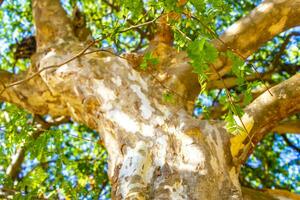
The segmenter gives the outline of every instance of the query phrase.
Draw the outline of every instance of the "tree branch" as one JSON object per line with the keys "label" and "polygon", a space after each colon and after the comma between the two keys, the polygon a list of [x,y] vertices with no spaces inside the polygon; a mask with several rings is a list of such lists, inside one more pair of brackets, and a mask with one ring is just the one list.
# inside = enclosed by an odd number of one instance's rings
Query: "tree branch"
{"label": "tree branch", "polygon": [[75,38],[71,21],[62,7],[59,0],[45,0],[41,1],[37,0],[33,0],[32,7],[33,5],[33,13],[35,24],[36,29],[37,47],[39,52],[45,49],[58,44],[64,41],[73,41],[77,39]]}
{"label": "tree branch", "polygon": [[244,17],[235,23],[226,30],[220,37],[221,42],[218,40],[214,41],[218,49],[225,51],[229,45],[229,47],[236,50],[240,54],[245,57],[247,57],[253,53],[263,44],[278,34],[288,29],[296,26],[300,24],[299,13],[300,15],[300,0],[284,0],[280,1],[276,0],[266,0],[254,9],[248,16]]}
{"label": "tree branch", "polygon": [[291,142],[285,134],[283,134],[281,135],[287,145],[299,153],[300,153],[300,148],[296,146],[296,145]]}
{"label": "tree branch", "polygon": [[[298,17],[300,14],[300,0],[284,0],[280,1],[276,0],[266,0],[254,9],[250,14],[239,20],[227,29],[220,37],[213,40],[212,42],[219,51],[224,51],[229,50],[233,51],[244,60],[253,53],[266,42],[282,32],[292,27],[294,27],[300,24],[300,18]],[[231,61],[227,58],[220,56],[214,65],[220,75],[223,76],[231,70],[232,65]],[[190,81],[191,85],[194,85],[193,90],[196,86],[200,90],[196,73],[191,76],[186,76],[186,79],[191,79]],[[212,73],[209,77],[209,81],[214,81],[219,78],[212,68]],[[193,67],[190,67],[189,71],[193,71]]]}
{"label": "tree branch", "polygon": [[1,198],[6,199],[13,199],[14,195],[20,192],[13,189],[7,188],[1,188],[0,191],[0,198],[3,199]]}
{"label": "tree branch", "polygon": [[[296,26],[300,24],[300,21],[298,17],[296,17],[300,15],[300,0],[285,0],[281,1],[273,0],[266,0],[254,9],[250,14],[243,18],[239,20],[231,26],[218,38],[213,41],[214,44],[219,51],[231,50],[244,60],[253,53],[266,42],[271,39],[278,34],[288,29]],[[227,59],[226,61],[215,66],[219,72],[223,76],[231,70],[231,62]],[[215,75],[210,78],[212,79],[216,79]]]}
{"label": "tree branch", "polygon": [[[42,80],[39,76],[36,76],[31,79],[27,81],[22,82],[22,84],[18,84],[10,87],[6,87],[11,83],[15,83],[20,81],[26,79],[28,72],[20,73],[22,74],[15,75],[6,71],[0,70],[0,101],[4,101],[12,103],[25,109],[31,113],[36,114],[42,115],[49,114],[53,116],[53,117],[58,116],[68,116],[67,111],[65,107],[57,97],[53,96],[51,92],[47,86]],[[56,107],[58,109],[52,109]]]}
{"label": "tree branch", "polygon": [[[287,72],[288,74],[292,75],[296,73],[300,70],[300,65],[280,64],[276,67],[273,66],[272,70],[270,70],[264,73],[255,73],[251,75],[245,77],[245,80],[250,81],[260,80],[267,81],[272,81],[272,75],[275,73],[279,73],[283,71]],[[224,88],[223,81],[224,81],[229,90],[231,88],[232,88],[238,85],[237,79],[239,78],[235,77],[227,77],[222,79],[224,80],[218,80],[208,82],[206,89],[220,89]]]}
{"label": "tree branch", "polygon": [[249,105],[245,108],[245,114],[242,119],[248,130],[249,135],[241,133],[241,135],[234,136],[231,140],[231,149],[233,157],[237,159],[237,163],[243,163],[251,152],[256,144],[283,119],[295,113],[300,112],[300,74],[297,74],[289,79],[271,88],[272,96],[267,92],[265,92],[257,98]]}
{"label": "tree branch", "polygon": [[245,187],[242,187],[243,198],[246,200],[274,200],[281,199],[292,200],[296,200],[300,199],[300,196],[291,192],[284,190],[275,189],[257,190]]}
{"label": "tree branch", "polygon": [[273,66],[279,65],[281,63],[279,62],[281,57],[290,41],[290,39],[294,36],[300,36],[300,33],[298,32],[290,32],[292,33],[288,34],[284,40],[284,41],[281,46],[278,53],[275,56],[273,62],[272,61]]}
{"label": "tree branch", "polygon": [[[220,89],[224,88],[224,86],[223,82],[224,81],[228,89],[232,88],[238,85],[237,79],[239,78],[235,77],[226,77],[228,78],[223,78],[223,81],[222,80],[220,80],[210,81],[207,85],[207,89]],[[268,72],[265,73],[260,75],[262,81],[263,80],[271,80],[271,79],[273,72],[270,73]],[[250,75],[245,77],[245,80],[250,81],[258,80],[258,74],[256,73],[252,75]]]}
{"label": "tree branch", "polygon": [[300,134],[300,120],[294,120],[292,121],[285,121],[279,124],[274,128],[273,127],[272,131],[280,134],[291,133],[295,133]]}
{"label": "tree branch", "polygon": [[[210,117],[213,119],[218,119],[223,115],[227,113],[229,108],[225,109],[224,109],[223,105],[219,104],[217,105],[211,104],[215,106],[211,108],[211,113]],[[262,88],[264,87],[257,89],[251,93],[253,99],[255,99],[259,96],[264,92],[266,91],[266,88]],[[235,104],[240,106],[243,107],[244,105],[244,100],[245,96],[244,94],[240,94],[238,97],[239,101],[238,102],[234,102]]]}
{"label": "tree branch", "polygon": [[263,191],[265,192],[264,193],[270,194],[271,196],[279,198],[281,197],[282,198],[295,200],[299,200],[300,198],[300,196],[296,194],[286,190],[278,189],[267,189]]}

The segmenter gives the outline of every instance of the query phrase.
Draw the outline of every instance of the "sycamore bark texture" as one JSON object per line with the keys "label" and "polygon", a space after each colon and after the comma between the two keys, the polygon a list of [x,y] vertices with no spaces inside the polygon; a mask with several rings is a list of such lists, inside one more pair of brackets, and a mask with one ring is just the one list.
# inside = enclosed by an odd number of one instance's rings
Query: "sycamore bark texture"
{"label": "sycamore bark texture", "polygon": [[[264,93],[245,109],[246,115],[242,118],[250,134],[246,137],[243,132],[237,137],[232,137],[223,127],[225,123],[217,121],[200,121],[191,117],[186,106],[188,99],[193,99],[198,86],[193,75],[185,52],[178,52],[170,48],[162,70],[155,72],[155,76],[164,75],[165,78],[159,81],[149,73],[136,71],[127,60],[108,52],[94,52],[97,48],[91,47],[82,55],[65,64],[61,64],[75,56],[87,46],[87,41],[81,41],[75,34],[71,22],[62,8],[58,0],[33,1],[33,8],[37,37],[37,52],[32,58],[32,64],[29,70],[16,76],[6,72],[0,72],[1,82],[0,89],[7,87],[1,95],[0,99],[13,103],[35,114],[58,116],[70,116],[76,121],[85,124],[91,128],[97,130],[103,139],[109,154],[109,177],[112,184],[112,199],[243,199],[242,190],[238,181],[239,167],[262,137],[276,126],[279,121],[300,110],[300,79],[299,74],[271,89],[272,95]],[[247,57],[265,42],[282,31],[299,24],[300,8],[300,0],[270,0],[264,2],[249,15],[232,26],[220,37],[226,44],[213,41],[217,48],[222,51],[229,46]],[[164,102],[162,98],[165,89],[160,83],[168,85],[180,95],[175,96],[176,104]],[[230,60],[221,56],[216,64],[218,71],[223,75],[230,70]],[[29,80],[8,88],[7,85],[25,79],[38,71],[42,71]],[[253,193],[245,191],[245,199],[256,199]],[[209,78],[215,80],[216,74]],[[259,34],[265,30],[268,34]],[[272,199],[267,194],[265,198]]]}

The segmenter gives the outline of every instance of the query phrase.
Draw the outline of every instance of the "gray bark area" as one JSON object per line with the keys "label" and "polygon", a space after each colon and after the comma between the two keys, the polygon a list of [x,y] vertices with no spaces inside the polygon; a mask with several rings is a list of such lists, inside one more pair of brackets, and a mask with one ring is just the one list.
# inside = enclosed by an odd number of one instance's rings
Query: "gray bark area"
{"label": "gray bark area", "polygon": [[[1,71],[0,76],[4,83],[12,83],[23,79],[41,70],[39,74],[30,80],[6,89],[1,95],[0,99],[14,103],[36,114],[50,114],[54,116],[71,116],[73,120],[82,123],[98,131],[103,139],[109,154],[109,177],[112,184],[112,199],[242,199],[242,193],[238,178],[240,160],[245,158],[251,150],[250,143],[242,133],[240,137],[232,137],[223,127],[225,123],[216,121],[200,121],[192,118],[186,107],[187,99],[194,94],[195,87],[191,89],[189,79],[182,73],[189,74],[190,67],[183,51],[179,53],[176,62],[169,63],[169,75],[166,83],[180,94],[174,96],[176,104],[167,103],[161,98],[166,89],[150,74],[136,71],[126,60],[107,52],[94,52],[95,48],[91,47],[85,54],[63,65],[59,65],[72,58],[86,47],[86,43],[78,40],[72,31],[71,21],[67,17],[58,1],[40,1],[34,0],[33,6],[37,35],[38,52],[33,56],[31,70],[16,76]],[[260,134],[255,144],[270,130],[276,125],[272,124],[260,129],[252,127],[263,127],[271,121],[272,117],[263,120],[257,111],[264,112],[274,106],[278,106],[283,110],[288,107],[287,102],[293,101],[296,106],[286,111],[282,111],[280,116],[275,119],[279,121],[290,114],[299,111],[300,88],[299,74],[270,90],[276,95],[272,99],[264,94],[246,109],[247,115],[243,118],[251,135]],[[286,90],[291,83],[298,89],[293,91]],[[250,193],[245,191],[245,199],[249,199]],[[261,109],[261,103],[267,105]]]}

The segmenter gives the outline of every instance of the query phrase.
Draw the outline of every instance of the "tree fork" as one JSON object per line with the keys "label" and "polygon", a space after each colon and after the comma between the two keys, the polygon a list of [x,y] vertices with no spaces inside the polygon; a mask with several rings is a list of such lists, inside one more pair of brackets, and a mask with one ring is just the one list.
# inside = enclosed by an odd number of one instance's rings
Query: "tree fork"
{"label": "tree fork", "polygon": [[[45,68],[38,76],[25,82],[21,85],[16,85],[4,91],[0,98],[16,104],[33,112],[48,114],[70,116],[76,121],[82,123],[98,131],[103,139],[109,154],[109,176],[112,186],[112,199],[155,199],[159,198],[174,199],[242,199],[241,188],[238,181],[239,167],[234,161],[232,155],[239,159],[241,149],[238,149],[238,154],[233,154],[230,148],[231,143],[230,135],[224,130],[222,122],[199,121],[191,117],[184,107],[185,99],[177,99],[176,105],[167,103],[162,100],[164,88],[154,80],[151,75],[134,70],[127,61],[110,53],[97,51],[79,57],[63,65],[58,65],[71,58],[87,46],[79,41],[72,32],[70,22],[58,1],[47,0],[41,1],[35,0],[32,5],[36,24],[38,49],[35,63],[29,71],[38,71]],[[261,115],[255,112],[269,110],[275,105],[280,105],[280,112],[275,121],[279,122],[283,118],[299,110],[299,90],[288,89],[289,82],[299,89],[299,74],[273,88],[274,97],[270,98],[263,94],[245,110],[249,117],[261,130],[252,126],[250,132],[259,141],[263,135],[277,125],[269,122],[279,113],[273,111],[271,116],[263,120]],[[190,88],[179,77],[180,73],[174,73],[176,85],[183,85],[181,92],[184,96],[190,95]],[[172,64],[174,68],[189,67],[188,62],[184,57],[184,53],[179,53],[183,58]],[[24,75],[18,75],[4,74],[4,83],[24,77]],[[27,100],[33,97],[38,99],[34,104]],[[245,148],[242,159],[252,148]],[[264,104],[260,109],[256,105],[259,101]],[[288,105],[290,99],[295,106]],[[240,140],[238,144],[242,144],[247,140]],[[97,49],[91,47],[90,52]],[[51,66],[58,66],[54,68],[46,68]],[[291,1],[279,1],[291,3]],[[286,113],[281,109],[287,109]],[[54,13],[55,8],[59,10]],[[179,72],[188,72],[183,70]]]}

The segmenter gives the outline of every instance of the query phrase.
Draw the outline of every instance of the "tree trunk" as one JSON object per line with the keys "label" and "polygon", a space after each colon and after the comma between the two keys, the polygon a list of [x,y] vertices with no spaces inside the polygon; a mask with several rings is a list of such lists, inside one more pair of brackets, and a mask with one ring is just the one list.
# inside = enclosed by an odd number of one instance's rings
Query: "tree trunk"
{"label": "tree trunk", "polygon": [[[16,76],[6,73],[0,75],[3,81],[7,83],[20,82],[12,87],[7,87],[1,95],[1,99],[14,103],[34,113],[41,114],[50,114],[54,116],[71,116],[75,121],[83,123],[99,132],[109,153],[109,177],[111,182],[113,199],[231,199],[242,199],[242,193],[238,179],[239,167],[233,158],[232,141],[230,134],[223,128],[224,122],[199,121],[193,118],[186,108],[187,100],[192,95],[189,79],[182,79],[181,75],[189,65],[184,53],[176,53],[177,58],[172,64],[176,67],[169,69],[173,72],[161,81],[176,91],[172,101],[164,100],[163,95],[166,91],[161,82],[150,73],[137,71],[124,59],[111,53],[98,50],[92,47],[83,52],[87,45],[79,40],[72,31],[71,22],[57,1],[42,1],[34,0],[33,7],[37,33],[37,52],[32,61],[32,65],[29,71],[23,74]],[[292,82],[296,87],[300,85],[299,75],[293,78]],[[296,103],[300,101],[299,93],[291,97]],[[255,117],[255,106],[249,106],[249,112]],[[259,127],[264,127],[272,118],[266,118]],[[278,86],[274,91],[275,99],[276,95],[282,95]],[[249,119],[249,124],[258,123],[251,115]],[[261,136],[274,127],[268,126],[268,130],[260,131]],[[288,113],[283,113],[277,120],[286,117]],[[238,154],[242,147],[237,145],[234,139]],[[300,108],[296,106],[289,112],[294,112]],[[247,151],[243,153],[243,159],[250,150],[246,147]],[[243,145],[245,138],[237,141]],[[178,67],[180,73],[173,73]],[[289,93],[283,100],[289,100]],[[28,77],[33,77],[25,81],[21,82]]]}
{"label": "tree trunk", "polygon": [[[88,54],[59,68],[42,72],[41,77],[48,87],[52,94],[62,102],[61,106],[65,107],[68,112],[64,115],[70,115],[75,120],[86,124],[90,127],[98,130],[102,137],[109,154],[109,175],[112,185],[112,195],[114,199],[150,199],[241,199],[241,192],[238,180],[238,170],[234,167],[230,152],[229,135],[217,123],[213,125],[206,121],[199,121],[191,117],[184,108],[184,103],[178,96],[176,105],[165,105],[162,99],[163,90],[159,84],[149,76],[140,74],[133,70],[124,60],[105,52]],[[73,55],[77,53],[74,49],[84,48],[76,43],[67,42],[59,49],[53,49],[42,58],[39,63],[39,68],[56,65],[67,60]],[[52,108],[54,113],[56,108]]]}

